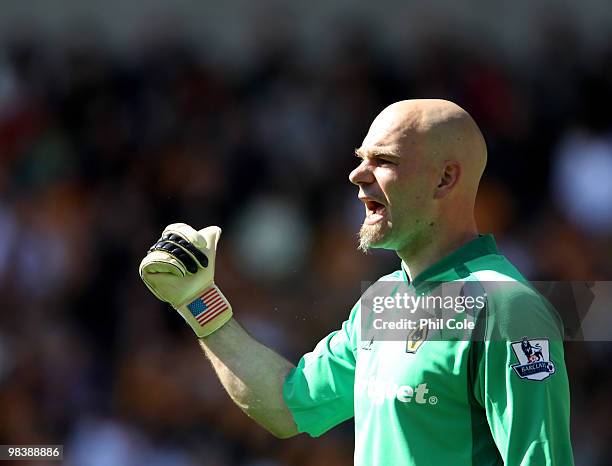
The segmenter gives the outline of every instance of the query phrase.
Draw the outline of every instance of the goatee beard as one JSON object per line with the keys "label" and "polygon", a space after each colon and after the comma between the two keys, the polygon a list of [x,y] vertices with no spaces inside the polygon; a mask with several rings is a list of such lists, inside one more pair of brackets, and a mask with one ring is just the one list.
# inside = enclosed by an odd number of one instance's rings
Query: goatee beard
{"label": "goatee beard", "polygon": [[365,253],[367,253],[369,249],[371,249],[373,245],[381,241],[383,237],[383,232],[384,226],[383,222],[379,222],[373,225],[363,224],[361,227],[358,235],[359,241],[358,249]]}

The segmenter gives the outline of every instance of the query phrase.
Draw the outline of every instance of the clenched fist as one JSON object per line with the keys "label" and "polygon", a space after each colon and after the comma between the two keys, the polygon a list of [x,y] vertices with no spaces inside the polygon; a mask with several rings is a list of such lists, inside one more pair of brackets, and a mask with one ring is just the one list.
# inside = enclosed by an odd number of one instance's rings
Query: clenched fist
{"label": "clenched fist", "polygon": [[214,283],[216,249],[221,232],[219,227],[211,226],[198,231],[183,223],[174,223],[165,228],[160,239],[152,246],[140,264],[139,271],[142,280],[157,298],[172,305],[182,316],[192,328],[198,337],[208,336],[232,318],[232,309],[230,304]]}

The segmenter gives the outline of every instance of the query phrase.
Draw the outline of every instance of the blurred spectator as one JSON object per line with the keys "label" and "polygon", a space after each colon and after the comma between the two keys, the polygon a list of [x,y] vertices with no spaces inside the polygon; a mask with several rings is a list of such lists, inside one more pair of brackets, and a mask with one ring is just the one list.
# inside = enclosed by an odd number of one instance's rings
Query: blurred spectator
{"label": "blurred spectator", "polygon": [[573,130],[563,137],[559,146],[553,172],[553,187],[558,210],[568,217],[575,224],[589,233],[597,236],[608,235],[612,232],[612,133],[599,135],[586,132]]}

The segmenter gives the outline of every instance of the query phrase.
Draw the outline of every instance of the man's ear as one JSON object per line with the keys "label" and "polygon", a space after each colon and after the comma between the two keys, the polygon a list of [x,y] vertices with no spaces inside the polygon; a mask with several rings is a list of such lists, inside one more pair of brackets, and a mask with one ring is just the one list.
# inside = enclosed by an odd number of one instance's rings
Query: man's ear
{"label": "man's ear", "polygon": [[456,186],[460,178],[462,170],[458,161],[445,161],[443,169],[440,175],[439,181],[434,194],[434,199],[439,199],[448,195]]}

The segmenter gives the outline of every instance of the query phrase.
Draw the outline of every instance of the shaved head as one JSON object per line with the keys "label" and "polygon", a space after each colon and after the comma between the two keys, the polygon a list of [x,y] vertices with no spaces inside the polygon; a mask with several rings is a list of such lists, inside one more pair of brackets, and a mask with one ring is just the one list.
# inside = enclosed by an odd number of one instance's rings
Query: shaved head
{"label": "shaved head", "polygon": [[464,109],[452,102],[439,99],[402,100],[385,108],[374,120],[361,146],[354,152],[364,162],[350,174],[351,181],[359,186],[361,199],[374,201],[386,207],[377,209],[373,201],[368,206],[379,214],[368,216],[360,234],[362,248],[381,247],[398,250],[419,248],[435,233],[442,236],[455,234],[459,229],[475,229],[473,213],[478,185],[486,164],[487,150],[483,136],[474,120]]}
{"label": "shaved head", "polygon": [[455,161],[461,164],[462,174],[458,188],[471,192],[475,197],[479,181],[486,165],[487,151],[483,135],[472,117],[461,107],[450,101],[438,99],[416,99],[399,101],[385,108],[375,119],[359,151],[393,150],[399,157],[403,152],[412,153],[422,158],[422,162],[431,166],[440,166],[446,161]]}

